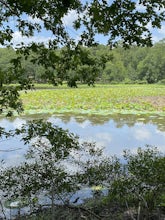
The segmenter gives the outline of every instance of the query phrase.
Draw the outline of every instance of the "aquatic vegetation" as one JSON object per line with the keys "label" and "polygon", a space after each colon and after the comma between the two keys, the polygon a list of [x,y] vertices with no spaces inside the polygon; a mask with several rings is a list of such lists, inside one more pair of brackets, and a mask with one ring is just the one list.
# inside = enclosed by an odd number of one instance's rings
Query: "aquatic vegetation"
{"label": "aquatic vegetation", "polygon": [[53,89],[36,90],[25,93],[21,93],[21,97],[23,102],[25,113],[45,113],[66,112],[85,113],[106,114],[110,114],[116,112],[124,113],[125,112],[135,113],[140,112],[152,112],[150,113],[159,112],[165,112],[165,87],[161,85],[108,85],[96,86],[94,87],[85,87],[85,86],[73,89],[64,87]]}

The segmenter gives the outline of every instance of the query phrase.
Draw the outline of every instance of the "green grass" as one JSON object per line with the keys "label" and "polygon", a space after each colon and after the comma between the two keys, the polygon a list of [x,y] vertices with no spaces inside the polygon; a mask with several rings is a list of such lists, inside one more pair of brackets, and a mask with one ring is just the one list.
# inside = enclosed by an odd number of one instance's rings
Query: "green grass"
{"label": "green grass", "polygon": [[110,114],[115,112],[124,113],[161,113],[165,113],[165,103],[160,105],[155,104],[145,99],[149,97],[152,98],[158,98],[165,97],[165,86],[161,85],[97,85],[94,87],[89,87],[82,85],[78,88],[69,88],[64,85],[56,88],[57,89],[41,89],[30,91],[26,93],[22,92],[21,96],[26,114],[35,113],[45,113],[68,112],[80,113],[103,114]]}

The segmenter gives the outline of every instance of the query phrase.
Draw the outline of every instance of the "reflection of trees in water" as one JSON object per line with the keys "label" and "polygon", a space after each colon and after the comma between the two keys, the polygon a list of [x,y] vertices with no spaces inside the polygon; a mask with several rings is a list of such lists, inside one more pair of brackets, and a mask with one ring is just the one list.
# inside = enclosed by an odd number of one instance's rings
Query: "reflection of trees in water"
{"label": "reflection of trees in water", "polygon": [[[68,123],[73,119],[78,123],[82,123],[86,121],[87,119],[93,125],[102,125],[110,121],[110,120],[114,121],[115,124],[116,122],[116,127],[119,128],[123,127],[125,125],[129,126],[127,127],[132,127],[138,122],[143,122],[141,123],[146,124],[150,123],[156,125],[160,131],[165,131],[165,116],[153,115],[148,115],[124,114],[118,114],[104,115],[106,116],[100,115],[93,115],[79,114],[66,113],[62,114],[54,115],[54,117],[60,118],[64,123]],[[29,119],[32,119],[43,118],[47,119],[51,116],[49,115],[36,115],[29,117]]]}
{"label": "reflection of trees in water", "polygon": [[120,128],[127,124],[128,127],[132,127],[138,122],[142,122],[140,123],[146,124],[150,123],[156,126],[157,126],[158,129],[163,132],[165,131],[165,116],[155,115],[145,115],[125,114],[114,114],[102,116],[100,115],[84,115],[86,114],[80,115],[74,115],[70,113],[71,114],[66,114],[60,115],[60,114],[56,117],[59,117],[63,122],[67,123],[71,121],[74,117],[74,120],[78,123],[82,123],[88,120],[89,122],[90,120],[91,125],[102,125],[110,121],[111,119],[116,124],[116,128]]}
{"label": "reflection of trees in water", "polygon": [[[165,131],[165,116],[155,115],[148,115],[124,114],[120,114],[100,115],[73,114],[74,113],[64,113],[60,114],[57,114],[53,115],[53,117],[61,119],[63,123],[68,123],[72,121],[73,119],[78,123],[83,123],[88,120],[91,124],[92,125],[102,125],[110,121],[111,119],[116,124],[116,128],[120,128],[127,124],[128,127],[132,127],[138,122],[143,122],[141,123],[146,124],[150,123],[157,126],[158,129],[163,132]],[[20,118],[26,120],[43,119],[48,120],[51,116],[51,114],[35,114],[37,115],[31,115],[22,117]],[[10,117],[12,118],[8,118],[8,122],[9,121],[14,123],[15,119],[15,117]]]}
{"label": "reflection of trees in water", "polygon": [[56,116],[59,117],[63,122],[67,123],[71,121],[74,118],[77,123],[82,123],[86,121],[87,119],[93,125],[102,125],[110,121],[111,119],[115,123],[117,128],[120,128],[127,124],[128,127],[132,127],[138,122],[143,122],[141,123],[146,124],[150,123],[157,126],[159,130],[164,132],[165,130],[165,116],[153,115],[147,115],[123,114],[116,114],[103,116],[99,115],[80,115],[66,114],[62,114],[64,115],[60,115]]}

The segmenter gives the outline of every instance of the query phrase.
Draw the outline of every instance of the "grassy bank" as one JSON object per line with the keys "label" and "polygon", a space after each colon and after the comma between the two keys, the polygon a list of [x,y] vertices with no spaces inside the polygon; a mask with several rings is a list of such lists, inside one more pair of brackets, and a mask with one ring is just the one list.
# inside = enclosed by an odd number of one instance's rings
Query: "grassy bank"
{"label": "grassy bank", "polygon": [[58,87],[54,89],[40,89],[29,91],[26,93],[22,92],[21,95],[25,111],[25,114],[38,113],[44,113],[67,112],[81,113],[102,114],[109,114],[118,112],[123,113],[160,113],[165,114],[165,86],[161,85],[97,85],[94,87],[81,86],[78,88],[67,88],[66,86]]}

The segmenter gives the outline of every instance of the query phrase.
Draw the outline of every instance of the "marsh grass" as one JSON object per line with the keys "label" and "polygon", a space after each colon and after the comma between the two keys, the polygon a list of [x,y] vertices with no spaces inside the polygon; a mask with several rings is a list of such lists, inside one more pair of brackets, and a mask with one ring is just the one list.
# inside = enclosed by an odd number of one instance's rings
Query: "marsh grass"
{"label": "marsh grass", "polygon": [[112,85],[102,84],[104,85],[97,85],[94,87],[88,87],[84,85],[81,85],[77,88],[68,88],[66,85],[58,87],[54,87],[54,89],[50,89],[49,84],[47,89],[38,89],[30,91],[26,93],[22,92],[21,97],[26,114],[33,113],[50,113],[65,112],[84,113],[107,114],[116,112],[123,113],[132,113],[145,112],[143,113],[165,112],[165,104],[162,100],[161,105],[160,103],[152,102],[153,97],[156,100],[161,98],[165,100],[165,85]]}

